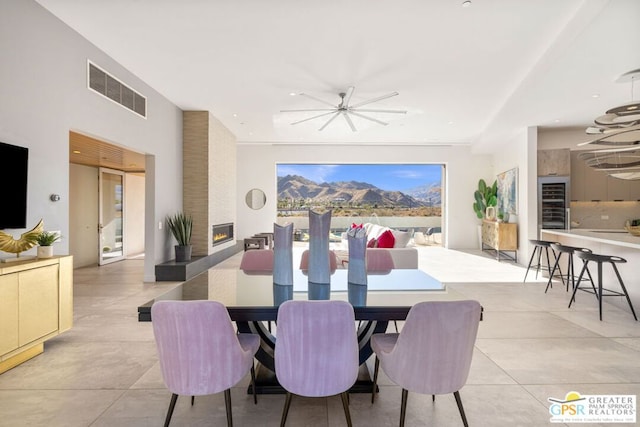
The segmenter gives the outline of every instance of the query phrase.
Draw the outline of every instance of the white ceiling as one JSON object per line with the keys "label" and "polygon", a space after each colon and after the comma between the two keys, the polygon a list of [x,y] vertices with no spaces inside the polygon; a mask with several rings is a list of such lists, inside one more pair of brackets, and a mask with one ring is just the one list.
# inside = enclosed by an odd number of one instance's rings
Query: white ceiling
{"label": "white ceiling", "polygon": [[[472,7],[462,8],[462,0],[334,0],[312,1],[290,0],[37,0],[38,2],[183,110],[208,110],[219,119],[244,143],[297,142],[445,144],[488,144],[503,132],[534,125],[549,127],[586,127],[607,109],[632,100],[631,85],[614,82],[621,74],[640,68],[640,0],[473,0]],[[356,87],[352,103],[397,91],[399,95],[369,106],[373,108],[407,109],[407,115],[382,114],[374,116],[390,123],[386,126],[354,118],[358,131],[353,133],[341,117],[319,133],[326,117],[291,126],[291,122],[308,117],[315,113],[281,113],[280,109],[325,108],[307,97],[289,95],[301,92],[335,103],[350,84]]]}

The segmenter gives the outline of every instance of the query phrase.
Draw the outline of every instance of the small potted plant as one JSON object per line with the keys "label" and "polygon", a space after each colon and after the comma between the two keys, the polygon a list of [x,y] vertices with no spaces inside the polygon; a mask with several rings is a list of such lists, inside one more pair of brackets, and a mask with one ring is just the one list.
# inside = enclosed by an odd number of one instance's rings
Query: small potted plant
{"label": "small potted plant", "polygon": [[38,245],[37,252],[37,258],[51,258],[53,255],[53,243],[60,239],[61,236],[57,233],[44,231],[37,236],[36,241]]}
{"label": "small potted plant", "polygon": [[190,243],[192,235],[192,223],[193,225],[192,217],[181,212],[179,212],[172,216],[168,216],[166,220],[168,228],[178,244],[175,247],[175,262],[182,262],[189,261],[191,258],[192,247]]}

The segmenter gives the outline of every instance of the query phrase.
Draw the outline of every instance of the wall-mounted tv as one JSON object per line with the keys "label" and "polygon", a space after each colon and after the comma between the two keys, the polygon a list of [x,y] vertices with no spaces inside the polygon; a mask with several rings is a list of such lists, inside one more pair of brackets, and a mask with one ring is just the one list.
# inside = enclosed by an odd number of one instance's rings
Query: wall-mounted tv
{"label": "wall-mounted tv", "polygon": [[0,183],[2,183],[0,218],[0,229],[13,229],[26,228],[27,198],[28,156],[28,149],[0,142]]}

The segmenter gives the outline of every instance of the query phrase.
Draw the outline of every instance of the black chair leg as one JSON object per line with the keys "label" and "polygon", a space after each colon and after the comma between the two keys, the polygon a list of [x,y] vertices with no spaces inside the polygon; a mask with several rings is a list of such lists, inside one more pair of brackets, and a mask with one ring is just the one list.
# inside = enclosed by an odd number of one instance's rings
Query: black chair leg
{"label": "black chair leg", "polygon": [[168,427],[175,407],[178,396],[177,394],[172,394],[169,407],[168,410],[165,420],[164,427]]}
{"label": "black chair leg", "polygon": [[466,417],[461,400],[459,393],[459,391],[455,391],[454,394],[459,411],[462,418],[463,424],[466,427],[468,427],[468,425]]}
{"label": "black chair leg", "polygon": [[406,408],[408,396],[408,390],[404,389],[402,389],[401,410],[399,427],[404,427],[405,420],[406,414]]}
{"label": "black chair leg", "polygon": [[292,395],[290,392],[287,392],[284,406],[282,414],[280,426],[283,427],[285,426],[286,420],[288,415],[289,409],[291,403]]}
{"label": "black chair leg", "polygon": [[193,406],[195,401],[195,396],[191,396],[191,406]]}
{"label": "black chair leg", "polygon": [[[560,254],[556,257],[556,259],[554,265],[549,275],[549,279],[547,285],[545,289],[546,294],[550,286],[552,288],[552,284],[553,276],[556,270],[556,268],[559,268]],[[563,284],[564,284],[564,280],[561,274],[561,279]]]}
{"label": "black chair leg", "polygon": [[252,362],[251,373],[251,381],[253,393],[254,400],[254,404],[257,404],[257,395],[256,384],[255,373],[255,369]]}
{"label": "black chair leg", "polygon": [[[524,280],[523,278],[523,282],[526,282],[526,279],[530,268],[532,264],[534,258],[539,248],[538,246],[535,246],[526,270]],[[536,277],[537,279],[537,274],[539,267],[536,272]],[[540,257],[538,257],[538,265],[539,263]]]}
{"label": "black chair leg", "polygon": [[603,275],[602,274],[602,263],[598,261],[597,277],[598,275],[598,294],[597,296],[599,304],[599,316],[601,322],[602,320],[602,294],[603,296],[602,279]]}
{"label": "black chair leg", "polygon": [[349,404],[348,399],[349,401],[348,392],[344,392],[342,393],[341,394],[341,398],[344,410],[347,423],[348,427],[352,427],[352,423],[350,415]]}
{"label": "black chair leg", "polygon": [[230,389],[228,389],[224,391],[225,403],[227,419],[227,425],[228,427],[232,427],[233,426],[232,415],[231,398]]}
{"label": "black chair leg", "polygon": [[637,321],[638,320],[634,309],[628,293],[622,279],[616,266],[615,263],[611,263],[618,279],[625,296],[633,315],[635,320]]}
{"label": "black chair leg", "polygon": [[[579,289],[580,285],[579,285],[584,275],[585,270],[588,271],[587,264],[588,266],[588,261],[584,261],[583,267],[578,277],[577,283],[579,284],[575,287],[574,287],[571,298],[568,307],[569,309],[575,300],[575,296],[578,289]],[[597,298],[597,292],[595,292],[595,286],[594,288],[594,292]],[[593,286],[593,281],[592,284]]]}
{"label": "black chair leg", "polygon": [[371,404],[372,403],[374,403],[375,395],[377,386],[377,382],[379,367],[379,360],[376,355],[375,359],[373,383],[372,390]]}
{"label": "black chair leg", "polygon": [[436,394],[432,395],[432,402],[435,402],[435,395]]}

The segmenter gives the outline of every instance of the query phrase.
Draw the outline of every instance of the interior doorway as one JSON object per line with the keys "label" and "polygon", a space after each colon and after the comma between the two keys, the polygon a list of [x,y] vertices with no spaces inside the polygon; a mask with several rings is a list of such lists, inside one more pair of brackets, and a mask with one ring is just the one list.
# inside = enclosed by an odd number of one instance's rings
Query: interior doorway
{"label": "interior doorway", "polygon": [[99,206],[98,238],[99,266],[124,259],[124,213],[125,187],[124,172],[116,170],[104,168],[99,168],[99,196],[98,198]]}
{"label": "interior doorway", "polygon": [[74,268],[98,264],[101,265],[131,257],[144,258],[145,238],[145,168],[146,156],[123,147],[113,144],[76,132],[69,132],[70,175],[69,238],[69,253],[74,256]]}

